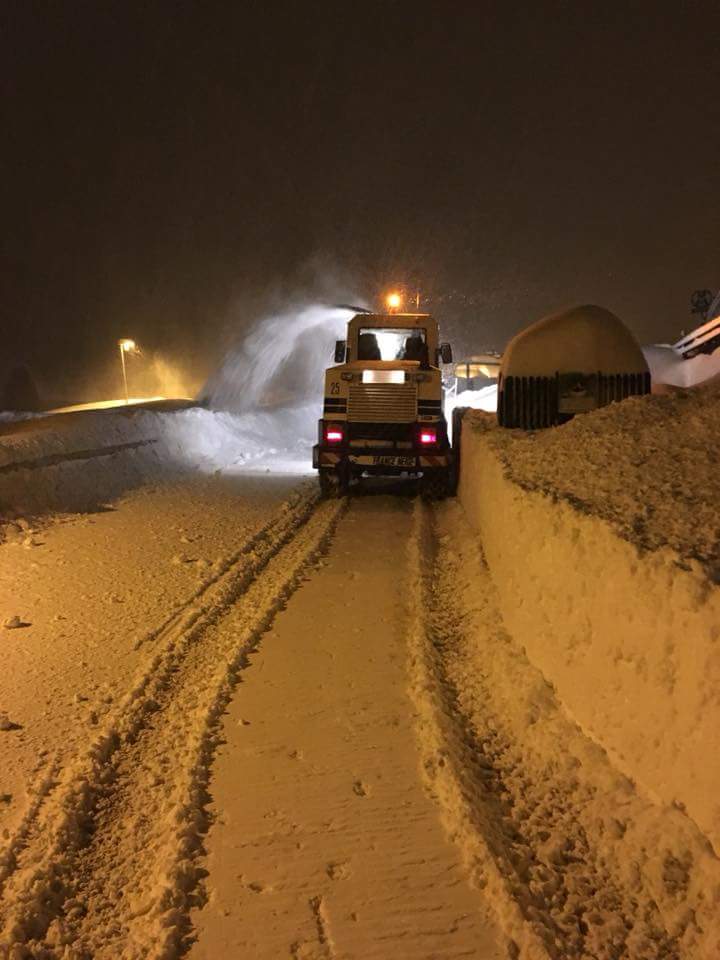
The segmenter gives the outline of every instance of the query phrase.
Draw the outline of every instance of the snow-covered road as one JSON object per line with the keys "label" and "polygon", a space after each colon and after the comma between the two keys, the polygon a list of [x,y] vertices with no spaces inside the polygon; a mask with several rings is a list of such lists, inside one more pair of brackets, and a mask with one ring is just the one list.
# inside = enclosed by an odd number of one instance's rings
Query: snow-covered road
{"label": "snow-covered road", "polygon": [[407,545],[412,526],[412,502],[405,498],[367,497],[355,501],[309,580],[297,591],[249,661],[223,726],[223,740],[210,790],[215,821],[208,839],[207,905],[192,915],[200,937],[190,957],[197,960],[225,957],[364,958],[505,957],[499,932],[487,901],[469,886],[458,851],[445,834],[432,801],[423,788],[415,737],[414,708],[407,691],[407,597]]}
{"label": "snow-covered road", "polygon": [[0,831],[14,831],[35,794],[26,795],[26,785],[41,780],[56,758],[59,765],[102,726],[105,717],[156,648],[161,631],[174,618],[193,610],[245,543],[270,521],[288,498],[292,504],[298,479],[255,477],[194,477],[170,484],[143,487],[92,513],[64,515],[51,524],[21,519],[9,527],[0,550],[0,624],[21,624],[13,629],[0,629],[1,659],[0,710],[18,729],[1,740],[3,761],[0,791],[6,799],[0,806]]}
{"label": "snow-covered road", "polygon": [[718,955],[719,863],[702,832],[680,806],[667,807],[632,782],[572,719],[555,691],[506,628],[500,594],[460,502],[426,505],[399,489],[319,503],[315,484],[298,476],[234,472],[164,471],[93,512],[11,520],[0,545],[0,759],[0,957],[51,960],[250,957],[307,960],[467,957],[539,960],[710,960]]}

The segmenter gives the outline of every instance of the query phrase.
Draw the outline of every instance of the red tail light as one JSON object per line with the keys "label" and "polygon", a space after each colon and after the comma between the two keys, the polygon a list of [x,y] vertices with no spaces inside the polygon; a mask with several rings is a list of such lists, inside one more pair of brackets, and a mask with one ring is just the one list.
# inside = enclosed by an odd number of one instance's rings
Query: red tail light
{"label": "red tail light", "polygon": [[437,432],[435,428],[427,427],[421,427],[419,434],[419,440],[421,445],[431,445],[437,443]]}
{"label": "red tail light", "polygon": [[327,424],[324,428],[324,439],[326,443],[333,444],[342,443],[344,439],[344,430],[341,424]]}

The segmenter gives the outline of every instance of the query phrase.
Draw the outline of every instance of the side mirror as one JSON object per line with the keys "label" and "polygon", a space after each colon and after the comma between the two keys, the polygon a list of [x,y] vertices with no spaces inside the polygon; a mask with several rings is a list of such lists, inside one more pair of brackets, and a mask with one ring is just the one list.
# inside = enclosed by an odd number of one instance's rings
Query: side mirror
{"label": "side mirror", "polygon": [[335,346],[334,361],[337,363],[345,363],[346,345],[346,341],[342,340],[337,340]]}
{"label": "side mirror", "polygon": [[448,364],[453,363],[453,358],[451,345],[448,343],[442,343],[440,346],[440,357],[443,363]]}

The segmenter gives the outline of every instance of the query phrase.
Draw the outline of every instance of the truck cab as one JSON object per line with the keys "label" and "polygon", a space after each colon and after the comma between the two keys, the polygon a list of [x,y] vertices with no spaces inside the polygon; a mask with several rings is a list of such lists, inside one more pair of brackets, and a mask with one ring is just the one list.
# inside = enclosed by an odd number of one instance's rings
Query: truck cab
{"label": "truck cab", "polygon": [[440,497],[449,492],[453,473],[453,462],[444,413],[440,362],[451,363],[452,356],[449,344],[440,344],[437,324],[428,313],[358,313],[348,323],[347,340],[336,342],[335,365],[326,370],[323,415],[319,422],[318,442],[313,449],[313,466],[318,470],[321,489],[324,495],[346,491],[353,479],[365,476],[406,476],[419,478],[422,492],[429,497]]}

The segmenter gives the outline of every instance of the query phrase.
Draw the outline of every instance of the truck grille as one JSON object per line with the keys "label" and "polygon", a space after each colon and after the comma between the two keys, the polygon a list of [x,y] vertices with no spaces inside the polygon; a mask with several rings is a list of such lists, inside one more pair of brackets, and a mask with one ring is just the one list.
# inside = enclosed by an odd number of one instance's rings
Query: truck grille
{"label": "truck grille", "polygon": [[416,386],[413,382],[403,384],[351,383],[349,392],[348,417],[349,422],[381,423],[411,422],[416,420]]}

